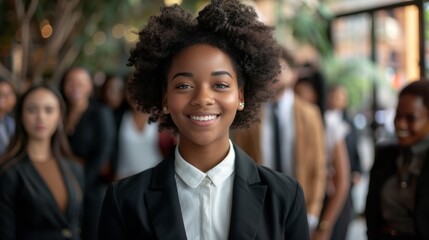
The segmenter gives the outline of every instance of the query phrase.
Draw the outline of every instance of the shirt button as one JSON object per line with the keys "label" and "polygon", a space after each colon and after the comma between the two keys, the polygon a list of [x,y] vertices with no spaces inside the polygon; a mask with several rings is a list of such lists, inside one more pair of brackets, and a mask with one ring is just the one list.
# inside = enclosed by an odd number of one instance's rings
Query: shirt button
{"label": "shirt button", "polygon": [[61,232],[62,236],[66,238],[71,238],[72,236],[72,232],[68,229],[66,228],[61,230],[63,231]]}

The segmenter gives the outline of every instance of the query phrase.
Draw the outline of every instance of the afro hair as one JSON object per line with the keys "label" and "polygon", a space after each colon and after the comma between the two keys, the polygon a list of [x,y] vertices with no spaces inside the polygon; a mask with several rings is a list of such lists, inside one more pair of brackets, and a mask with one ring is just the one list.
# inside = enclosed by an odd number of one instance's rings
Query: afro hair
{"label": "afro hair", "polygon": [[142,111],[151,114],[150,122],[160,121],[160,129],[177,129],[170,116],[162,113],[162,101],[166,88],[166,77],[173,57],[181,50],[195,44],[208,44],[220,49],[229,55],[237,73],[239,87],[243,88],[246,107],[243,111],[238,112],[230,128],[247,127],[256,120],[261,103],[272,96],[270,87],[280,70],[278,59],[280,54],[280,47],[273,37],[274,28],[266,25],[259,21],[256,13],[252,7],[241,3],[237,0],[214,0],[199,12],[196,18],[177,5],[162,8],[160,15],[150,17],[147,24],[139,34],[139,41],[131,52],[128,65],[134,66],[135,70],[127,88],[131,101]]}

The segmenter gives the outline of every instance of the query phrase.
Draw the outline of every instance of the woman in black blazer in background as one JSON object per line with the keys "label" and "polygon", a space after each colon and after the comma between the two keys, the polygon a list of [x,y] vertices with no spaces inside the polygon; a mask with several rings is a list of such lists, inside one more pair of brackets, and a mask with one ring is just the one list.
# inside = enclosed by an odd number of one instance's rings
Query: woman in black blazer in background
{"label": "woman in black blazer in background", "polygon": [[102,202],[107,188],[108,181],[103,176],[105,167],[106,169],[110,159],[115,139],[115,127],[114,118],[112,110],[102,103],[91,98],[93,90],[92,80],[90,74],[85,68],[79,67],[73,67],[65,73],[60,84],[60,89],[66,102],[67,108],[67,118],[65,124],[65,130],[73,152],[76,156],[83,160],[85,176],[85,186],[83,218],[82,239],[89,240],[97,239],[97,231]]}
{"label": "woman in black blazer in background", "polygon": [[65,107],[60,94],[56,89],[43,85],[31,87],[22,97],[17,105],[16,118],[16,131],[5,153],[0,160],[0,239],[4,240],[15,239],[80,239],[81,207],[82,198],[83,172],[81,165],[74,161],[64,133],[62,121],[65,111]]}

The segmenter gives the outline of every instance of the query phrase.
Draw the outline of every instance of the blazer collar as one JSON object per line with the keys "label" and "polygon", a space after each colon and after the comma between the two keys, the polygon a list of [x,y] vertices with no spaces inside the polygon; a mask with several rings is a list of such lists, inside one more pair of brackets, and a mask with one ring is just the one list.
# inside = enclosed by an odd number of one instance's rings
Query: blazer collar
{"label": "blazer collar", "polygon": [[[231,222],[229,232],[229,239],[253,239],[256,235],[257,227],[262,218],[265,197],[267,186],[259,184],[260,179],[256,164],[238,147],[234,146],[236,157],[231,218]],[[184,227],[175,179],[174,160],[174,151],[172,151],[169,156],[156,167],[154,168],[151,183],[151,190],[145,195],[150,221],[153,223],[155,234],[159,239],[186,239],[186,232]]]}
{"label": "blazer collar", "polygon": [[46,206],[39,206],[43,208],[45,207],[49,209],[49,211],[46,211],[47,217],[51,219],[53,224],[60,224],[60,226],[68,226],[68,220],[66,216],[71,209],[70,208],[71,202],[73,202],[74,196],[73,191],[71,190],[66,177],[64,177],[63,170],[64,168],[62,163],[59,163],[60,170],[64,181],[64,183],[67,189],[68,199],[66,214],[63,213],[59,208],[55,200],[51,191],[31,161],[27,155],[23,160],[23,164],[21,169],[26,177],[32,182],[30,184],[34,186],[41,195],[39,197],[45,198],[49,204]]}
{"label": "blazer collar", "polygon": [[171,151],[167,158],[154,168],[151,181],[151,189],[145,196],[150,221],[152,222],[157,239],[170,239],[185,240],[187,239],[182,216],[177,190],[177,186],[175,181],[174,158],[174,151]]}
{"label": "blazer collar", "polygon": [[229,235],[229,239],[254,239],[259,225],[263,214],[263,209],[267,187],[268,186],[260,184],[260,179],[256,164],[253,161],[250,157],[239,148],[235,146],[236,158],[236,165],[233,192],[232,208]]}

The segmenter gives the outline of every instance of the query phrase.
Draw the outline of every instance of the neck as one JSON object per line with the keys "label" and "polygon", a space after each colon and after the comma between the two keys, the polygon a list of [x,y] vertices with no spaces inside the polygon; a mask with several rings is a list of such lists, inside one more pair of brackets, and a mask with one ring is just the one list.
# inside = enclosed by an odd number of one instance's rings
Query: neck
{"label": "neck", "polygon": [[179,151],[182,157],[189,163],[203,172],[207,172],[208,171],[220,163],[227,155],[229,151],[229,140],[225,141],[221,141],[203,146],[194,144],[184,141],[179,141]]}
{"label": "neck", "polygon": [[52,154],[50,142],[49,140],[29,140],[28,144],[27,145],[27,151],[30,158],[31,159],[36,162],[43,162],[48,161],[52,159]]}
{"label": "neck", "polygon": [[83,111],[87,109],[89,104],[89,100],[82,100],[82,101],[72,104],[70,104],[70,110],[72,111],[79,112]]}

